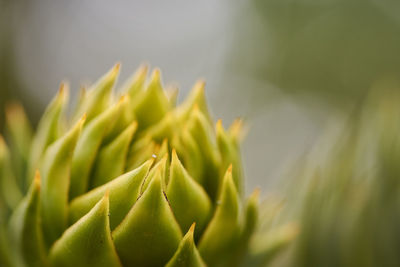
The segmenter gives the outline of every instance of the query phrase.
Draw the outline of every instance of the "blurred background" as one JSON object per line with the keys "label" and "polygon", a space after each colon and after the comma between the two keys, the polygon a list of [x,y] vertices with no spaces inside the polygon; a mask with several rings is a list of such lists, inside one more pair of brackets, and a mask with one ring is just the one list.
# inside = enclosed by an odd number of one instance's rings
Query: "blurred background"
{"label": "blurred background", "polygon": [[122,63],[120,82],[129,77],[141,63],[147,62],[153,67],[161,67],[164,84],[179,84],[181,101],[198,78],[207,80],[206,92],[214,119],[222,118],[226,127],[238,116],[245,118],[250,128],[243,145],[247,192],[259,184],[265,192],[274,191],[280,183],[278,179],[289,164],[307,151],[323,132],[327,123],[336,117],[345,116],[362,100],[370,88],[381,82],[399,83],[400,63],[400,2],[393,0],[283,0],[211,1],[106,1],[0,0],[0,128],[3,123],[4,104],[11,99],[18,99],[23,103],[33,124],[37,122],[46,105],[56,92],[60,81],[69,80],[72,90],[72,98],[76,98],[80,85],[95,81],[118,61]]}

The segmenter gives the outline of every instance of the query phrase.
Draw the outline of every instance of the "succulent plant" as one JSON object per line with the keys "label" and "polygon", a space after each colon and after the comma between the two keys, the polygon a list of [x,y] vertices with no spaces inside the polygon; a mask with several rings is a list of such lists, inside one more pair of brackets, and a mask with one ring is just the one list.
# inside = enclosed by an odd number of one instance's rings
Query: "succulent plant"
{"label": "succulent plant", "polygon": [[31,127],[21,106],[12,103],[7,110],[6,141],[0,137],[0,263],[9,266],[233,266],[263,266],[292,238],[294,231],[276,235],[258,229],[258,190],[244,202],[242,170],[239,150],[242,122],[237,119],[227,131],[219,120],[214,126],[206,104],[203,82],[197,82],[190,94],[180,105],[176,105],[177,89],[163,91],[159,69],[153,71],[151,78],[147,80],[148,67],[141,67],[117,94],[112,91],[119,72],[119,63],[87,90],[82,90],[78,103],[69,116],[65,115],[68,102],[68,85],[61,84],[59,92],[46,109],[35,132]]}

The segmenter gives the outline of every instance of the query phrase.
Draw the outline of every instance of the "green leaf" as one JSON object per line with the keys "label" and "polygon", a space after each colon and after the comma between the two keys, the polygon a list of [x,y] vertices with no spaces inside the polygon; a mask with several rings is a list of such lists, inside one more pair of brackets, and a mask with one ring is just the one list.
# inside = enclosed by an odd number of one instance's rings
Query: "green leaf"
{"label": "green leaf", "polygon": [[139,68],[134,74],[122,87],[122,92],[123,92],[127,93],[132,101],[135,102],[141,93],[143,93],[146,80],[148,72],[148,65],[144,65],[140,67]]}
{"label": "green leaf", "polygon": [[26,174],[29,155],[32,138],[33,135],[31,126],[23,108],[19,103],[12,103],[7,105],[6,110],[6,136],[9,142],[10,146],[11,156],[13,164],[13,168],[17,178],[19,187],[25,192],[29,184],[25,184],[26,182]]}
{"label": "green leaf", "polygon": [[258,225],[259,215],[259,196],[260,190],[256,189],[252,194],[247,201],[245,209],[244,220],[243,224],[241,227],[239,240],[236,248],[232,252],[232,256],[230,260],[230,266],[242,266],[243,261],[246,257],[248,250],[250,241]]}
{"label": "green leaf", "polygon": [[161,179],[161,173],[158,171],[145,192],[137,201],[121,224],[112,233],[114,242],[118,253],[124,266],[161,266],[167,263],[177,249],[182,237],[181,231],[178,224],[175,220],[166,198],[162,190]]}
{"label": "green leaf", "polygon": [[243,177],[242,179],[243,174],[242,165],[240,157],[239,145],[238,145],[236,137],[228,134],[224,129],[222,125],[222,121],[220,119],[216,125],[216,131],[217,143],[221,156],[221,162],[219,166],[220,171],[220,175],[222,176],[227,167],[231,164],[235,167],[232,170],[232,176],[235,183],[236,188],[238,188],[239,195],[243,194],[242,190],[243,186]]}
{"label": "green leaf", "polygon": [[27,195],[18,206],[11,217],[9,225],[9,232],[13,249],[14,257],[24,262],[26,266],[36,266],[40,267],[46,265],[46,257],[40,221],[40,176],[38,171]]}
{"label": "green leaf", "polygon": [[109,106],[110,102],[110,98],[113,87],[119,74],[120,66],[118,62],[111,70],[97,81],[91,88],[86,91],[84,96],[78,108],[75,113],[73,118],[73,122],[78,120],[85,113],[87,117],[87,123],[94,119],[97,115],[101,113]]}
{"label": "green leaf", "polygon": [[49,258],[51,266],[58,267],[91,266],[102,267],[120,267],[122,266],[117,255],[111,238],[108,215],[109,213],[109,202],[108,193],[83,217],[77,222],[65,231],[61,238],[55,242],[50,251]]}
{"label": "green leaf", "polygon": [[72,156],[73,152],[81,131],[85,118],[82,118],[74,127],[61,138],[49,147],[46,152],[44,158],[44,164],[42,173],[41,208],[45,240],[47,245],[52,244],[63,232],[67,225],[67,217],[68,193],[70,181],[70,175]]}
{"label": "green leaf", "polygon": [[131,170],[136,168],[142,164],[144,162],[154,155],[157,145],[149,136],[147,136],[133,142],[133,144],[129,150],[127,160],[126,166],[126,170]]}
{"label": "green leaf", "polygon": [[136,169],[122,175],[107,183],[88,192],[87,193],[76,198],[70,203],[69,214],[70,222],[74,223],[89,211],[104,195],[107,190],[109,190],[110,206],[110,221],[111,229],[113,229],[121,222],[138,198],[143,181],[148,173],[150,168],[153,163],[153,160],[149,160]]}
{"label": "green leaf", "polygon": [[27,173],[27,184],[30,184],[34,176],[35,170],[38,168],[43,155],[49,145],[55,141],[60,135],[60,119],[63,111],[67,105],[69,92],[67,83],[61,83],[58,95],[53,99],[46,109],[40,120],[37,128],[36,133],[32,141],[32,144],[30,152],[28,168]]}
{"label": "green leaf", "polygon": [[165,94],[163,88],[161,84],[161,74],[159,69],[155,69],[152,74],[152,77],[147,89],[142,95],[140,99],[134,106],[134,111],[138,121],[139,130],[142,130],[158,122],[163,118],[170,108],[169,104],[168,99]]}
{"label": "green leaf", "polygon": [[97,153],[101,144],[104,135],[108,128],[112,126],[113,122],[120,112],[121,102],[109,108],[93,120],[84,128],[81,136],[78,141],[73,155],[71,171],[71,182],[69,196],[73,198],[85,192],[89,185],[90,172]]}
{"label": "green leaf", "polygon": [[0,134],[0,189],[1,195],[0,193],[0,198],[2,198],[4,202],[7,206],[9,210],[13,210],[16,207],[23,196],[18,186],[17,181],[12,169],[10,155],[8,148],[2,136]]}
{"label": "green leaf", "polygon": [[133,122],[115,139],[110,143],[102,148],[100,150],[95,161],[92,172],[93,174],[91,178],[91,188],[95,188],[108,182],[123,173],[125,168],[126,163],[126,159],[128,151],[133,135],[137,128],[137,123]]}
{"label": "green leaf", "polygon": [[171,259],[166,265],[166,267],[206,267],[206,265],[202,259],[195,245],[193,234],[194,234],[195,223],[193,223],[189,230],[183,238],[177,250],[174,255]]}
{"label": "green leaf", "polygon": [[204,189],[191,177],[184,168],[178,158],[174,149],[172,155],[172,160],[170,170],[170,177],[166,192],[169,201],[177,221],[180,225],[183,232],[187,231],[192,223],[196,222],[197,227],[196,236],[197,237],[202,233],[212,214],[212,203]]}
{"label": "green leaf", "polygon": [[203,159],[203,185],[206,190],[212,199],[215,200],[218,195],[220,184],[220,172],[218,168],[220,161],[220,156],[216,148],[215,139],[214,133],[212,125],[210,125],[205,116],[200,110],[197,104],[194,108],[188,121],[187,128],[191,135],[197,143],[198,147]]}
{"label": "green leaf", "polygon": [[207,103],[205,95],[205,82],[201,80],[194,85],[189,95],[180,106],[178,106],[175,112],[180,121],[184,122],[188,120],[193,109],[197,106],[201,112],[202,113],[203,113],[207,121],[211,124],[212,120],[210,115],[208,111]]}
{"label": "green leaf", "polygon": [[230,253],[237,243],[239,232],[238,218],[239,208],[239,199],[232,177],[232,168],[230,167],[226,173],[223,182],[221,194],[215,213],[204,233],[199,244],[199,251],[206,263],[211,266],[217,266],[226,260],[230,257]]}
{"label": "green leaf", "polygon": [[181,137],[180,138],[176,137],[172,140],[173,147],[176,149],[177,153],[182,160],[187,171],[199,184],[204,185],[204,175],[205,171],[203,167],[204,165],[204,160],[201,153],[197,142],[188,131],[189,130],[185,129],[180,133]]}
{"label": "green leaf", "polygon": [[[154,166],[150,171],[148,175],[145,179],[141,188],[141,194],[145,191],[151,182],[153,178],[157,175],[158,171],[161,174],[162,190],[165,190],[166,186],[166,176],[168,175],[167,170],[169,169],[167,165],[169,164],[168,159],[169,155],[165,154],[163,158],[162,158],[157,162],[156,162]],[[155,158],[157,161],[157,156]]]}

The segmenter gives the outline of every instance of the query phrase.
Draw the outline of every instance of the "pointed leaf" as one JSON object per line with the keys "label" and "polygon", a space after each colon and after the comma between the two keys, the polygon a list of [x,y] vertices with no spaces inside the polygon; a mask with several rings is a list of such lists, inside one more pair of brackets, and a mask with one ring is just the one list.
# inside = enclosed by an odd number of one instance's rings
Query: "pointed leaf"
{"label": "pointed leaf", "polygon": [[148,65],[144,65],[140,67],[139,68],[134,74],[122,87],[122,91],[128,94],[132,101],[135,101],[139,95],[139,94],[143,92],[145,82],[146,82],[147,75],[148,71]]}
{"label": "pointed leaf", "polygon": [[173,146],[182,160],[186,169],[193,178],[200,184],[204,186],[204,175],[205,171],[203,165],[204,167],[204,160],[198,145],[192,135],[185,128],[181,134],[180,138],[177,137],[172,140]]}
{"label": "pointed leaf", "polygon": [[154,69],[150,83],[141,98],[135,106],[134,109],[135,114],[138,120],[138,125],[140,130],[147,128],[147,127],[156,123],[162,119],[169,109],[169,105],[168,100],[163,90],[161,83],[161,75],[159,69]]}
{"label": "pointed leaf", "polygon": [[[167,173],[168,167],[168,154],[165,154],[163,158],[156,163],[150,171],[147,177],[146,177],[140,190],[141,194],[145,191],[151,182],[154,177],[159,173],[161,174],[162,189],[163,191],[166,187],[166,176],[170,174]],[[157,159],[157,156],[154,158]]]}
{"label": "pointed leaf", "polygon": [[109,210],[109,201],[107,193],[93,208],[90,212],[69,228],[65,232],[59,240],[58,239],[51,249],[49,258],[50,260],[51,266],[58,267],[88,266],[105,267],[120,267],[122,266],[116,253],[112,240],[110,232],[108,216]]}
{"label": "pointed leaf", "polygon": [[120,103],[119,103],[109,108],[93,120],[84,128],[81,136],[78,141],[76,148],[73,155],[71,171],[71,182],[69,196],[73,198],[85,192],[89,185],[89,177],[92,166],[104,135],[108,127],[110,127],[120,111]]}
{"label": "pointed leaf", "polygon": [[142,184],[154,160],[149,160],[145,163],[136,169],[122,175],[102,186],[94,189],[83,195],[73,200],[70,205],[69,212],[70,222],[74,223],[89,211],[104,195],[107,190],[109,190],[110,206],[110,225],[112,230],[121,222],[138,198]]}
{"label": "pointed leaf", "polygon": [[194,222],[187,233],[183,238],[177,250],[171,260],[167,263],[166,267],[206,267],[206,265],[202,259],[195,245],[193,236],[195,224]]}
{"label": "pointed leaf", "polygon": [[19,187],[24,191],[26,190],[29,185],[24,183],[26,183],[26,172],[28,161],[30,148],[33,134],[31,126],[23,108],[19,103],[12,103],[7,105],[6,112],[6,135],[9,142],[14,171],[16,175],[18,182]]}
{"label": "pointed leaf", "polygon": [[208,110],[204,87],[205,87],[205,82],[201,80],[194,85],[189,95],[181,105],[177,108],[176,113],[179,118],[180,121],[185,121],[189,118],[190,114],[196,105],[205,116],[208,122],[211,124],[212,120]]}
{"label": "pointed leaf", "polygon": [[109,106],[112,89],[115,83],[119,73],[120,68],[120,64],[118,62],[110,71],[99,79],[85,94],[84,98],[75,113],[73,121],[78,120],[85,113],[87,117],[87,122],[89,122],[99,114],[101,113]]}
{"label": "pointed leaf", "polygon": [[232,256],[230,260],[230,266],[239,266],[240,262],[241,264],[245,258],[248,251],[251,238],[253,235],[258,224],[259,212],[258,208],[259,206],[258,202],[260,190],[256,189],[247,201],[245,211],[244,218],[244,222],[241,228],[239,240],[236,248],[232,252]]}
{"label": "pointed leaf", "polygon": [[12,242],[14,257],[18,257],[22,261],[24,261],[27,266],[46,266],[46,256],[40,222],[40,214],[39,210],[40,204],[40,176],[38,171],[27,195],[19,205],[11,217],[9,227],[9,234],[10,232]]}
{"label": "pointed leaf", "polygon": [[230,167],[224,177],[220,199],[214,215],[206,229],[199,243],[199,251],[206,263],[211,266],[216,266],[228,258],[232,249],[236,246],[239,232],[238,223],[239,199],[232,177],[232,171]]}
{"label": "pointed leaf", "polygon": [[102,148],[101,149],[98,154],[93,168],[93,175],[91,179],[91,188],[94,188],[104,184],[110,181],[123,173],[125,168],[127,154],[129,147],[131,141],[134,133],[137,127],[137,123],[133,122],[130,126],[125,129],[118,137],[109,144]]}
{"label": "pointed leaf", "polygon": [[128,154],[126,166],[126,170],[131,170],[136,168],[142,164],[147,160],[153,156],[156,149],[157,145],[154,141],[152,141],[150,137],[147,136],[145,137],[135,141],[129,151]]}
{"label": "pointed leaf", "polygon": [[187,172],[182,165],[177,156],[175,151],[173,149],[172,156],[172,160],[170,170],[170,177],[166,193],[176,219],[180,225],[183,232],[187,231],[192,223],[195,221],[197,226],[196,237],[203,231],[211,216],[212,208],[211,200],[209,198],[207,194],[204,190]]}
{"label": "pointed leaf", "polygon": [[69,94],[68,85],[63,82],[60,86],[59,92],[58,94],[47,107],[39,122],[35,135],[32,141],[32,144],[30,152],[28,168],[27,173],[27,184],[30,184],[34,176],[35,170],[39,167],[39,163],[48,146],[52,143],[59,137],[60,123],[60,119],[63,111],[66,106]]}
{"label": "pointed leaf", "polygon": [[119,255],[124,266],[163,266],[172,257],[178,246],[182,236],[179,226],[174,217],[167,201],[162,191],[161,178],[161,174],[159,171],[152,180],[148,188],[138,200],[123,221],[113,232],[113,239]]}
{"label": "pointed leaf", "polygon": [[61,138],[49,147],[46,152],[44,158],[44,164],[42,173],[41,208],[45,240],[48,245],[52,244],[62,233],[67,225],[67,217],[68,193],[70,181],[70,175],[72,156],[73,152],[81,131],[85,118],[82,118],[72,129]]}
{"label": "pointed leaf", "polygon": [[221,156],[220,175],[224,175],[222,174],[231,163],[234,167],[232,170],[232,174],[235,185],[240,195],[242,194],[243,183],[242,172],[242,165],[241,161],[240,156],[239,146],[235,137],[229,135],[224,129],[222,125],[222,121],[220,119],[216,125],[216,132],[218,148],[220,152]]}
{"label": "pointed leaf", "polygon": [[212,199],[215,200],[218,194],[219,189],[220,185],[220,172],[218,168],[220,164],[220,156],[216,148],[215,139],[213,128],[209,123],[204,114],[200,110],[198,106],[195,106],[189,119],[187,128],[190,133],[197,143],[201,154],[203,159],[203,169],[205,170],[203,174],[203,185],[206,190]]}
{"label": "pointed leaf", "polygon": [[0,192],[1,192],[0,196],[9,209],[9,210],[13,210],[17,206],[19,202],[22,198],[22,193],[18,186],[17,181],[14,174],[12,170],[10,155],[8,148],[2,136],[0,134]]}

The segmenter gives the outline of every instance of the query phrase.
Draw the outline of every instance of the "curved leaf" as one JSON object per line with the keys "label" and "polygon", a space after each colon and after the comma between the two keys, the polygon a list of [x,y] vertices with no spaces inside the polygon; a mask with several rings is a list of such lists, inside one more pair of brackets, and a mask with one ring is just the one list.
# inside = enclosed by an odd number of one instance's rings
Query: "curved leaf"
{"label": "curved leaf", "polygon": [[114,247],[111,236],[108,217],[109,209],[109,200],[107,193],[93,208],[90,212],[69,228],[64,233],[60,239],[56,241],[50,251],[49,258],[51,266],[58,267],[94,266],[99,267],[122,267]]}
{"label": "curved leaf", "polygon": [[162,191],[161,178],[161,173],[157,172],[147,189],[137,201],[121,224],[114,230],[112,234],[117,251],[124,266],[161,266],[167,263],[177,249],[182,236],[178,223],[176,222],[165,196]]}

